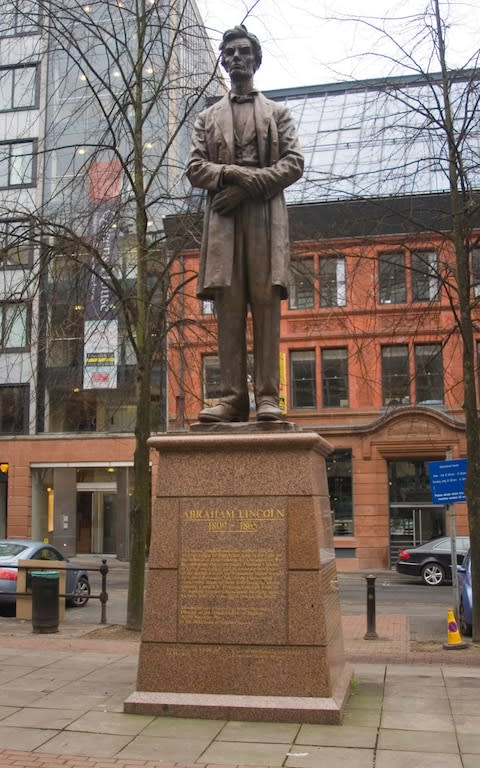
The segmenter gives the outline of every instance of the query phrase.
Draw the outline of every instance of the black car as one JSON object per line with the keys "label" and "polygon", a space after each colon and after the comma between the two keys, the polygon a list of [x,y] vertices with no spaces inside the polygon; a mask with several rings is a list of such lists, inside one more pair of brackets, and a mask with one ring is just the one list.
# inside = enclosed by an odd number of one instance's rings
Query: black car
{"label": "black car", "polygon": [[[397,572],[407,575],[421,577],[427,585],[437,586],[447,581],[451,581],[451,537],[441,537],[416,547],[404,549],[399,552],[396,567]],[[458,536],[456,542],[457,565],[461,565],[470,545],[469,536]]]}

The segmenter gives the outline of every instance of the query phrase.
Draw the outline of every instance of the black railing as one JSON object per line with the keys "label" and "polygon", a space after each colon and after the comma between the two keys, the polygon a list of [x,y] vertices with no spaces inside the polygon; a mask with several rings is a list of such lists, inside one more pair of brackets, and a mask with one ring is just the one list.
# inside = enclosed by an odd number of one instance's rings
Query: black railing
{"label": "black railing", "polygon": [[[87,599],[100,600],[101,614],[100,623],[104,625],[107,621],[107,604],[108,600],[107,583],[107,575],[109,570],[107,562],[104,558],[100,567],[80,567],[74,566],[58,568],[58,561],[45,561],[45,565],[29,566],[5,566],[5,568],[10,567],[19,571],[26,572],[28,581],[28,574],[33,571],[57,571],[60,575],[63,571],[66,575],[67,570],[85,571],[88,572],[92,571],[101,573],[101,586],[99,594],[90,593]],[[9,592],[0,590],[0,595],[19,596],[31,596],[33,591],[27,589],[27,591],[21,591]],[[79,595],[74,592],[72,593],[59,593],[59,597],[70,600]]]}

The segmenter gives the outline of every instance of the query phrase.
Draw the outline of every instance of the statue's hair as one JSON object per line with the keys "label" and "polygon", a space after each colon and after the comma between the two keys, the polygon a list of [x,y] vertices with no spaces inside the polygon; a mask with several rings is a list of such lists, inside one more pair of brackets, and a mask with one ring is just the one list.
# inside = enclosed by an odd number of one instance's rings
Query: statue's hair
{"label": "statue's hair", "polygon": [[256,69],[260,67],[262,60],[262,51],[259,39],[252,33],[248,32],[247,28],[242,23],[228,30],[223,34],[222,41],[219,47],[221,54],[221,63],[224,64],[224,50],[227,44],[232,40],[244,37],[248,39],[252,45],[255,57]]}

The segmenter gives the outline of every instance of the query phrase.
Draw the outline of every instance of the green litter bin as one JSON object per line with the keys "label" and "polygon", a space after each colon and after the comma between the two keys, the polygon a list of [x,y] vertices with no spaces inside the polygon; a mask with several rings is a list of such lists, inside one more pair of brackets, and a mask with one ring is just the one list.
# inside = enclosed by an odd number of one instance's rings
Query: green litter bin
{"label": "green litter bin", "polygon": [[32,571],[32,625],[34,633],[53,633],[58,632],[59,620],[59,571]]}

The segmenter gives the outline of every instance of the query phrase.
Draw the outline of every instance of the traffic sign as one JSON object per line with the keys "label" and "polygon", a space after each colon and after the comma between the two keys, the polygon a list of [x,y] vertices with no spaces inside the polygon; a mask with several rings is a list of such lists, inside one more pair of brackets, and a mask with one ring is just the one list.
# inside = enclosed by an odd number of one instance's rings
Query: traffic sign
{"label": "traffic sign", "polygon": [[432,502],[435,504],[449,504],[457,502],[462,502],[466,500],[464,487],[467,473],[467,459],[451,459],[453,460],[436,461],[428,462],[428,471],[432,495]]}

